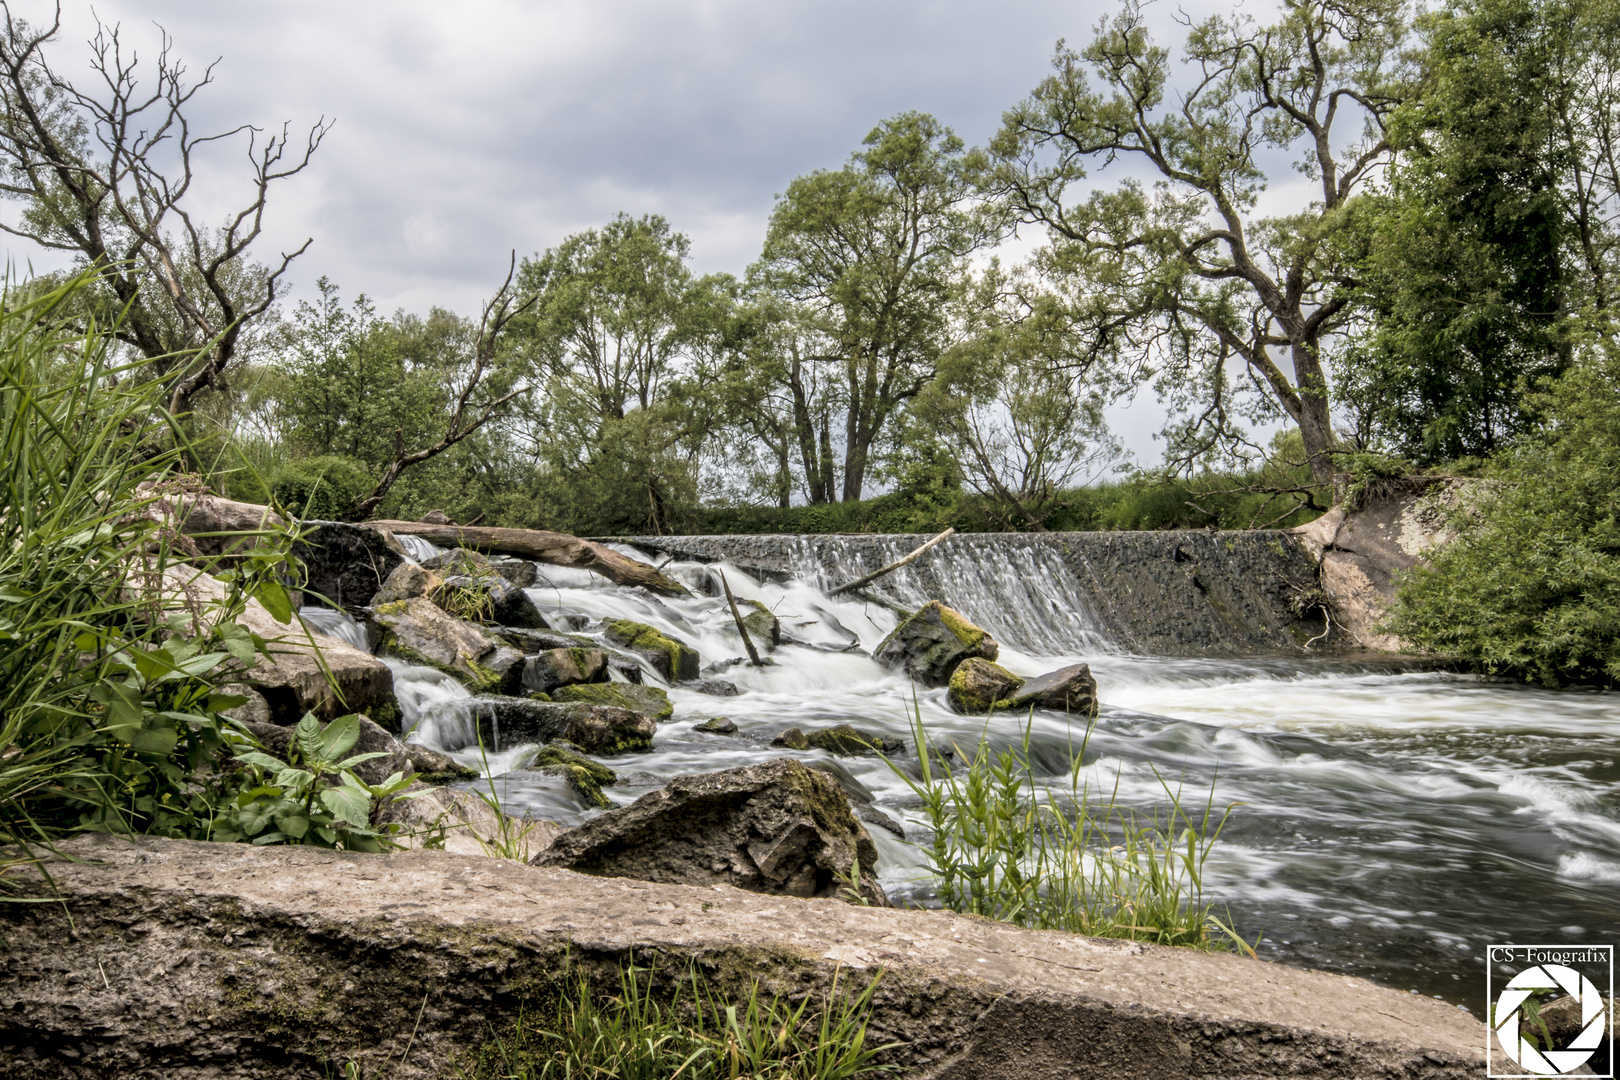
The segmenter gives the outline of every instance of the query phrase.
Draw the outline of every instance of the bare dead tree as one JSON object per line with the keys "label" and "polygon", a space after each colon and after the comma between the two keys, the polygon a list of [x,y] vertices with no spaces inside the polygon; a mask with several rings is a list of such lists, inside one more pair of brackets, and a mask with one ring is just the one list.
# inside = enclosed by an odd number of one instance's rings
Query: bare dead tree
{"label": "bare dead tree", "polygon": [[[141,85],[138,54],[120,41],[120,28],[100,23],[91,41],[93,85],[81,87],[52,68],[45,51],[61,32],[60,4],[49,27],[37,31],[0,0],[0,194],[25,204],[20,222],[0,228],[48,249],[71,252],[100,274],[124,315],[117,328],[118,337],[155,363],[158,372],[172,381],[170,411],[184,413],[193,394],[215,383],[236,351],[244,328],[271,308],[288,265],[309,247],[310,239],[270,267],[248,267],[248,250],[260,236],[271,185],[303,172],[333,123],[322,117],[300,141],[287,125],[269,135],[249,124],[212,134],[193,134],[186,112],[196,94],[211,83],[218,59],[193,83],[164,34],[151,87]],[[217,228],[198,222],[185,204],[206,147],[246,136],[253,192],[246,206]]]}
{"label": "bare dead tree", "polygon": [[529,387],[522,385],[484,402],[475,404],[479,389],[488,390],[487,380],[495,361],[500,342],[511,322],[538,301],[537,292],[520,298],[513,286],[516,268],[516,258],[514,250],[503,285],[483,307],[471,365],[442,436],[430,445],[411,451],[406,450],[403,430],[395,429],[395,457],[371,493],[356,503],[346,515],[350,521],[364,520],[378,507],[406,468],[437,456],[471,435],[495,418],[507,403],[528,392]]}

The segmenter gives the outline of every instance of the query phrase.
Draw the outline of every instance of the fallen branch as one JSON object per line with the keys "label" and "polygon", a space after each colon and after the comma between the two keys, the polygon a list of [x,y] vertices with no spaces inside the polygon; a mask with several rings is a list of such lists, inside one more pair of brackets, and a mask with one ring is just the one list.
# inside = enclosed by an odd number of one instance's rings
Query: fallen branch
{"label": "fallen branch", "polygon": [[758,667],[764,665],[749,635],[724,573],[720,570],[719,574],[727,601],[736,626],[741,636],[752,666]]}
{"label": "fallen branch", "polygon": [[930,549],[955,534],[955,527],[950,527],[918,547],[906,556],[854,581],[829,591],[828,596],[835,596],[858,589],[912,562]]}
{"label": "fallen branch", "polygon": [[567,534],[546,531],[483,526],[479,527],[383,520],[374,520],[362,524],[395,533],[419,536],[439,546],[472,548],[481,551],[518,556],[547,564],[590,570],[620,585],[644,587],[653,592],[671,596],[688,596],[688,590],[678,582],[666,577],[653,567],[623,555],[605,546]]}

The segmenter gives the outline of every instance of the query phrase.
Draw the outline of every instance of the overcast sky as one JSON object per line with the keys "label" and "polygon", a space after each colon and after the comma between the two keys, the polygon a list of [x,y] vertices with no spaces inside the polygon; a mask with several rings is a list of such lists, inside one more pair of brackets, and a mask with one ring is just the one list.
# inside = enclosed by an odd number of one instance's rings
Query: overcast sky
{"label": "overcast sky", "polygon": [[[154,53],[160,24],[196,73],[216,58],[215,84],[197,98],[192,114],[196,128],[308,126],[324,115],[336,122],[310,169],[273,193],[261,259],[314,238],[291,273],[294,299],[311,296],[315,278],[328,274],[348,295],[365,290],[384,311],[442,305],[471,314],[502,277],[509,251],[528,256],[621,211],[662,214],[692,238],[695,269],[741,273],[759,250],[774,197],[798,174],[842,163],[879,119],[909,109],[934,113],[972,145],[986,142],[1006,110],[1045,76],[1057,38],[1081,45],[1109,6],[1038,0],[899,2],[892,0],[619,0],[504,2],[493,0],[275,0],[253,4],[210,0],[110,0],[93,9],[145,55]],[[206,217],[220,218],[240,203],[244,166],[241,145],[213,158],[202,195]],[[87,71],[92,5],[68,2],[52,62],[67,75]],[[11,9],[34,22],[50,19],[52,4],[20,0]],[[53,264],[13,240],[7,254],[15,263]],[[1150,7],[1154,21],[1173,32],[1174,4]],[[1201,0],[1180,5],[1200,16],[1228,5]]]}

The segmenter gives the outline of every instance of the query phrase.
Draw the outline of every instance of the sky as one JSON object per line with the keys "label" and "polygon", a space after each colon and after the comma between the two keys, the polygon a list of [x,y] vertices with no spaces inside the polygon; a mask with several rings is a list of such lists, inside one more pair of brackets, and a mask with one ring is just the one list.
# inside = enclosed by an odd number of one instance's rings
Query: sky
{"label": "sky", "polygon": [[[742,273],[759,251],[775,196],[798,174],[839,166],[879,120],[905,110],[930,111],[972,145],[988,141],[1005,110],[1027,95],[1047,73],[1057,39],[1081,45],[1112,6],[1047,0],[912,0],[589,0],[460,0],[282,0],[252,4],[213,0],[102,0],[94,5],[68,0],[52,63],[66,75],[87,74],[95,16],[119,29],[124,46],[153,58],[163,29],[194,74],[220,60],[189,113],[196,128],[223,130],[245,123],[300,133],[324,117],[334,123],[308,170],[275,189],[258,253],[262,261],[314,239],[289,273],[292,300],[313,296],[315,279],[326,274],[349,295],[363,290],[385,311],[443,306],[471,315],[499,284],[511,253],[529,256],[620,212],[661,214],[691,238],[694,269]],[[221,220],[244,201],[245,142],[220,146],[196,190],[203,218]],[[1151,452],[1149,407],[1122,424],[1128,445]],[[5,253],[10,263],[51,269],[53,258],[11,239]],[[14,0],[11,11],[35,23],[51,19],[53,4]],[[1162,1],[1149,7],[1150,19],[1172,34],[1178,7]],[[1199,16],[1228,8],[1226,1],[1186,0],[1179,7]]]}

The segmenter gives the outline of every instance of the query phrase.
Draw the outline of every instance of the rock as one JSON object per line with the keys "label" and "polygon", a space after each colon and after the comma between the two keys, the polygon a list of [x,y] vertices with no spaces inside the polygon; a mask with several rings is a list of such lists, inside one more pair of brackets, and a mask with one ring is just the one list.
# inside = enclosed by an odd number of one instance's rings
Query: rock
{"label": "rock", "polygon": [[454,524],[451,518],[441,510],[432,510],[418,520],[423,523],[438,525],[449,525]]}
{"label": "rock", "polygon": [[576,647],[549,649],[525,660],[522,681],[523,689],[530,692],[550,693],[560,687],[584,683],[602,683],[608,680],[607,657],[601,650]]}
{"label": "rock", "polygon": [[854,875],[865,901],[887,907],[887,901],[875,875],[876,847],[851,812],[845,795],[834,780],[791,759],[775,759],[762,764],[677,778],[663,788],[565,833],[531,861],[531,865],[568,868],[581,873],[675,884],[703,885],[730,884],[750,891],[804,897],[838,897]]}
{"label": "rock", "polygon": [[534,587],[539,577],[537,564],[530,561],[507,556],[491,557],[489,561],[492,569],[511,584],[520,589],[526,589]]}
{"label": "rock", "polygon": [[455,617],[524,629],[548,630],[548,625],[527,593],[490,571],[487,576],[452,574],[444,576],[441,583],[431,594],[432,600],[445,611]]}
{"label": "rock", "polygon": [[411,561],[393,534],[384,530],[343,523],[323,522],[317,524],[293,550],[305,570],[304,590],[327,600],[332,606],[351,611],[371,604],[374,596],[389,576],[401,563]]}
{"label": "rock", "polygon": [[950,677],[947,697],[949,705],[957,712],[972,715],[987,714],[1024,685],[1024,680],[992,661],[976,657],[970,657],[960,663]]}
{"label": "rock", "polygon": [[603,786],[612,785],[618,777],[612,769],[565,747],[553,744],[542,747],[526,769],[565,776],[572,789],[589,805],[601,809],[610,809],[615,804],[600,791]]}
{"label": "rock", "polygon": [[863,784],[841,763],[824,759],[812,759],[804,762],[808,767],[824,773],[837,782],[849,801],[852,811],[858,819],[865,823],[875,825],[903,839],[905,839],[904,827],[875,806],[872,792]]}
{"label": "rock", "polygon": [[[445,787],[429,787],[417,782],[400,794],[414,797],[388,799],[377,813],[377,824],[393,822],[401,825],[406,832],[394,839],[412,849],[435,846],[452,855],[487,857],[486,844],[502,836],[504,816],[468,790]],[[551,822],[524,820],[515,829],[507,824],[504,829],[507,834],[522,833],[519,855],[533,857],[564,831]]]}
{"label": "rock", "polygon": [[[599,649],[598,643],[585,635],[567,634],[546,630],[512,627],[492,627],[490,631],[510,643],[530,654],[553,649],[569,649],[576,648]],[[638,665],[635,670],[641,671]]]}
{"label": "rock", "polygon": [[268,701],[257,690],[245,684],[235,683],[219,687],[220,693],[247,698],[243,705],[221,712],[221,715],[242,723],[256,723],[269,724],[274,723]]}
{"label": "rock", "polygon": [[528,742],[547,742],[563,738],[588,753],[606,755],[650,749],[657,723],[646,714],[621,708],[580,703],[556,703],[497,696],[482,696],[477,699],[480,707],[479,723],[486,746],[494,751]]}
{"label": "rock", "polygon": [[614,682],[601,682],[590,684],[578,684],[561,687],[551,693],[552,699],[559,702],[580,702],[632,710],[646,714],[656,721],[669,720],[673,714],[673,706],[664,690],[658,687]]}
{"label": "rock", "polygon": [[742,601],[743,604],[755,608],[743,617],[742,621],[754,645],[769,652],[781,644],[781,632],[779,620],[772,612],[757,601]]}
{"label": "rock", "polygon": [[605,636],[607,641],[641,657],[668,683],[698,679],[701,666],[701,657],[694,647],[664,634],[648,625],[628,620],[613,620],[606,623]]}
{"label": "rock", "polygon": [[[1554,1046],[1568,1047],[1573,1039],[1584,1030],[1582,1003],[1574,997],[1564,996],[1551,1001],[1542,1007],[1539,1014],[1542,1021],[1546,1024]],[[1620,1044],[1620,1019],[1613,1006],[1613,999],[1609,999],[1608,1019],[1609,1023],[1608,1041]],[[1601,1069],[1608,1062],[1608,1048],[1600,1040],[1592,1062]]]}
{"label": "rock", "polygon": [[517,695],[523,693],[523,677],[525,669],[525,657],[520,650],[504,645],[497,645],[496,649],[482,661],[482,665],[499,679],[494,688],[496,692],[509,695]]}
{"label": "rock", "polygon": [[601,790],[601,786],[588,771],[580,767],[559,765],[540,765],[503,774],[498,779],[509,782],[535,779],[539,777],[561,778],[587,808],[608,809],[615,805]]}
{"label": "rock", "polygon": [[698,732],[730,736],[738,733],[738,728],[735,723],[724,717],[716,717],[699,724],[693,725],[693,730]]}
{"label": "rock", "polygon": [[809,750],[811,747],[808,739],[798,727],[792,727],[778,734],[771,742],[771,746],[798,750]]}
{"label": "rock", "polygon": [[381,587],[369,601],[374,607],[418,597],[427,597],[442,585],[442,579],[438,573],[415,563],[405,562],[396,567],[388,576]]}
{"label": "rock", "polygon": [[[1485,1075],[1484,1024],[1454,1006],[1335,973],[1308,971],[1228,953],[1092,939],[937,911],[858,908],[831,902],[792,902],[733,889],[635,883],[590,877],[457,852],[467,831],[457,828],[443,850],[363,855],[299,845],[266,847],[93,834],[72,837],[7,876],[17,895],[58,902],[0,903],[0,936],[7,942],[0,1074],[15,1080],[109,1077],[175,1080],[276,1080],[327,1075],[326,1062],[353,1060],[362,1077],[407,1080],[456,1075],[492,1038],[536,1017],[536,991],[584,973],[615,987],[631,947],[666,988],[699,965],[727,1004],[759,978],[762,992],[801,995],[815,1011],[833,986],[862,988],[883,967],[870,1015],[867,1044],[898,1043],[880,1059],[917,1076],[1022,1080],[1146,1080],[1166,1077],[1467,1080]],[[425,799],[397,804],[432,815],[446,808]],[[434,799],[463,794],[436,788]]]}
{"label": "rock", "polygon": [[[385,728],[396,729],[400,718],[390,670],[379,659],[339,640],[310,630],[301,622],[280,623],[255,599],[248,603],[238,621],[271,644],[273,661],[260,656],[253,667],[234,676],[233,682],[250,687],[265,700],[271,722],[294,725],[307,711],[326,721],[351,712],[364,712]],[[184,566],[165,567],[161,589],[168,600],[183,604],[192,614],[191,633],[200,632],[211,624],[211,613],[226,594],[223,582]]]}
{"label": "rock", "polygon": [[735,684],[727,680],[711,678],[705,678],[682,684],[682,688],[714,696],[729,697],[738,695],[739,691]]}
{"label": "rock", "polygon": [[480,552],[469,548],[452,547],[440,554],[423,561],[422,565],[446,576],[462,575],[476,577],[496,576],[491,560]]}
{"label": "rock", "polygon": [[873,656],[879,663],[892,667],[903,666],[910,676],[925,686],[934,687],[946,685],[958,665],[967,658],[977,657],[993,661],[999,654],[999,647],[988,633],[938,601],[931,601],[901,623],[878,647]]}
{"label": "rock", "polygon": [[1098,713],[1097,683],[1086,664],[1080,664],[1063,668],[1027,681],[1009,696],[1008,708],[1026,709],[1032,706],[1095,719]]}
{"label": "rock", "polygon": [[250,534],[284,526],[286,521],[267,506],[225,499],[205,490],[164,495],[160,502],[170,504],[179,520],[181,533],[190,538],[199,554],[205,557],[224,557],[228,565],[235,556],[251,551],[264,539]]}
{"label": "rock", "polygon": [[418,597],[373,608],[373,619],[383,629],[377,650],[383,655],[435,668],[456,678],[473,690],[494,690],[502,684],[503,678],[482,663],[496,652],[497,643],[481,629],[465,621],[451,617],[426,598]]}
{"label": "rock", "polygon": [[848,724],[840,724],[829,728],[814,730],[804,737],[808,746],[843,756],[863,755],[878,752],[889,754],[904,750],[904,744],[898,740],[875,733],[856,728]]}

